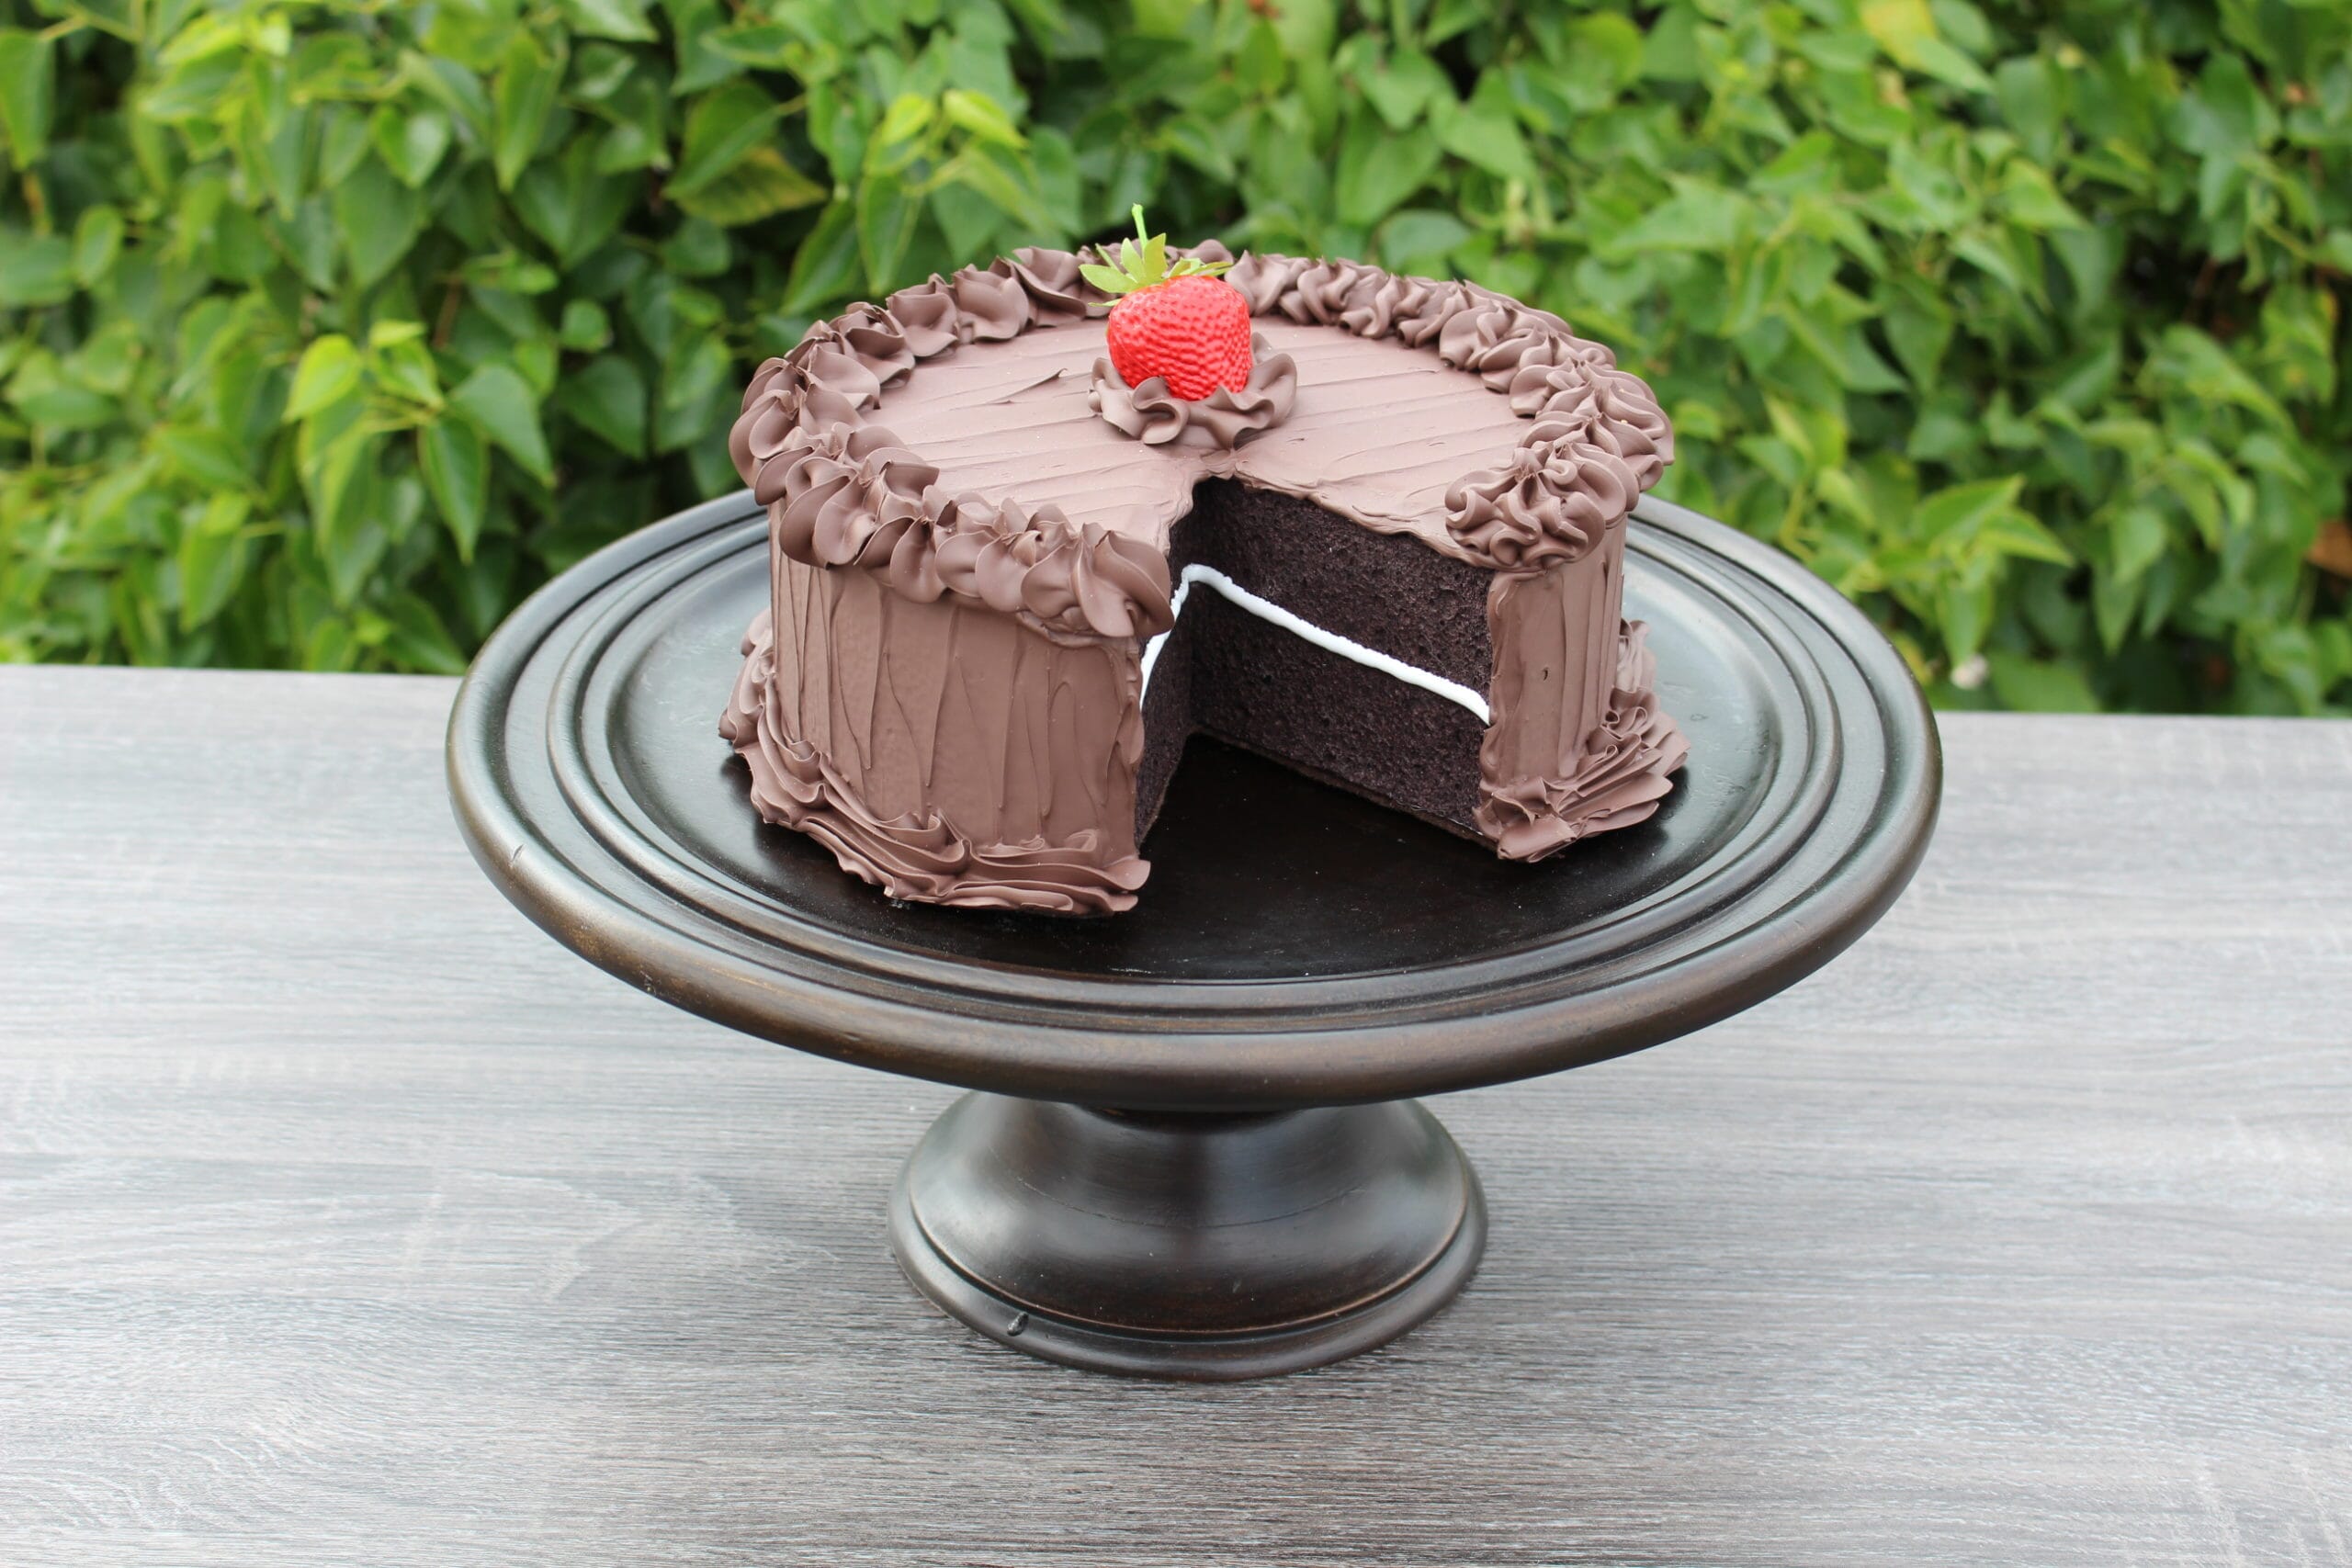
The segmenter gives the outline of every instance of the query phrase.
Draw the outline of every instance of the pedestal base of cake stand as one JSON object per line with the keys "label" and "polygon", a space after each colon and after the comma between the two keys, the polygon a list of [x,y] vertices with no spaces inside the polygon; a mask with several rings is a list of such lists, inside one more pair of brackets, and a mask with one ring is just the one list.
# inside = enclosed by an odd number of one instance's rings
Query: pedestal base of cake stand
{"label": "pedestal base of cake stand", "polygon": [[926,1134],[901,1171],[890,1205],[893,1250],[912,1283],[948,1313],[996,1341],[1048,1359],[1100,1371],[1198,1381],[1234,1381],[1283,1373],[1341,1359],[1385,1342],[1431,1316],[1466,1284],[1483,1253],[1487,1213],[1476,1176],[1450,1134],[1421,1104],[1410,1100],[1247,1115],[1121,1112],[973,1092],[956,1103]]}

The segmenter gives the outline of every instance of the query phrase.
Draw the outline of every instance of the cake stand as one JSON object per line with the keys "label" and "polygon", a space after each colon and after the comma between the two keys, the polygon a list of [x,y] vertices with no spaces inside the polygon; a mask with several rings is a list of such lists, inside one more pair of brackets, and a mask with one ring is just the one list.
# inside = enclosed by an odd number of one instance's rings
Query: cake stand
{"label": "cake stand", "polygon": [[1903,663],[1865,618],[1786,557],[1688,511],[1645,500],[1629,531],[1628,613],[1651,622],[1662,703],[1690,735],[1692,757],[1657,817],[1530,867],[1212,742],[1195,741],[1146,851],[1155,868],[1137,910],[1091,921],[902,905],[849,877],[814,840],[758,822],[742,768],[715,729],[740,662],[739,638],[767,594],[765,520],[743,493],[648,526],[564,573],[524,604],[484,648],[458,695],[448,730],[449,783],[464,837],[496,886],[555,939],[630,984],[732,1029],[858,1065],[968,1088],[913,1149],[890,1201],[889,1238],[912,1283],[980,1334],[1049,1359],[1122,1373],[1224,1381],[1289,1371],[1366,1350],[1424,1320],[1460,1291],[1480,1259],[1487,1219],[1476,1175],[1442,1124],[1413,1098],[1573,1068],[1666,1041],[1746,1009],[1828,962],[1885,911],[1920,861],[1939,801],[1940,757],[1932,720]]}

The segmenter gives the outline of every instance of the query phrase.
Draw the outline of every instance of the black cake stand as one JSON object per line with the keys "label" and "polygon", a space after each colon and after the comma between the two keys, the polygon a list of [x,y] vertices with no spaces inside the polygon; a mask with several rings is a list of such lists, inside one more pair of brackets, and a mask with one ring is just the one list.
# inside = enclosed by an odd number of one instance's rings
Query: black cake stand
{"label": "black cake stand", "polygon": [[717,722],[740,664],[739,638],[767,594],[765,524],[744,493],[653,525],[567,571],[523,605],[482,650],[457,701],[448,733],[449,782],[464,837],[495,885],[548,933],[605,970],[690,1011],[781,1044],[970,1089],[920,1140],[893,1193],[888,1232],[905,1272],[926,1295],[985,1336],[1052,1359],[1103,1371],[1196,1379],[1247,1379],[1331,1361],[1382,1343],[1430,1315],[1462,1288],[1479,1261],[1487,1219],[1476,1175],[1442,1124],[1412,1098],[1572,1068],[1663,1042],[1746,1009],[1828,962],[1890,907],[1924,852],[1938,807],[1941,761],[1932,721],[1903,663],[1864,617],[1783,555],[1678,507],[1645,500],[1629,534],[1628,613],[1651,622],[1663,704],[1689,733],[1692,757],[1657,817],[1528,867],[1212,742],[1195,742],[1146,851],[1155,869],[1136,911],[1091,921],[900,905],[842,873],[815,841],[759,823]]}

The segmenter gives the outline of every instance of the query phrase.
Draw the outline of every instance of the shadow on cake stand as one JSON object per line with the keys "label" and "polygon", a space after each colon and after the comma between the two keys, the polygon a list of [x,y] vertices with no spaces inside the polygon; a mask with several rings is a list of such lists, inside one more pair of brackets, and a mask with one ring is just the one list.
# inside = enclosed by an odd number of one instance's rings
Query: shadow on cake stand
{"label": "shadow on cake stand", "polygon": [[1530,867],[1212,742],[1194,742],[1147,849],[1155,871],[1136,911],[1080,921],[897,904],[842,873],[812,840],[759,824],[717,721],[739,666],[739,637],[767,594],[765,521],[744,493],[656,524],[582,563],[532,597],[483,649],[458,699],[448,731],[448,779],[464,836],[495,885],[555,939],[632,985],[724,1025],[803,1050],[969,1089],[920,1140],[891,1197],[889,1236],[909,1278],[935,1303],[988,1337],[1057,1361],[1116,1372],[1216,1381],[1268,1375],[1332,1361],[1385,1342],[1438,1311],[1476,1269],[1487,1224],[1477,1177],[1448,1133],[1415,1098],[1577,1067],[1668,1040],[1750,1007],[1827,962],[1883,915],[1914,872],[1934,826],[1941,764],[1932,719],[1900,660],[1860,615],[1784,556],[1685,510],[1645,500],[1629,532],[1628,614],[1652,622],[1661,702],[1690,736],[1692,757],[1658,817]]}

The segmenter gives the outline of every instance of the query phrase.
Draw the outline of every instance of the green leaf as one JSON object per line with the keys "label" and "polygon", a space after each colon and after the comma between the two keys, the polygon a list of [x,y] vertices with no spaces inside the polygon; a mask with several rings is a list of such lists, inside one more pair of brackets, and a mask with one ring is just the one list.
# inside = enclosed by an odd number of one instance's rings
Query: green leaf
{"label": "green leaf", "polygon": [[370,133],[379,159],[401,183],[414,189],[424,186],[451,143],[453,130],[448,116],[441,110],[430,107],[385,105],[379,107],[370,120]]}
{"label": "green leaf", "polygon": [[1978,533],[1978,547],[1999,555],[2064,567],[2075,564],[2074,556],[2041,523],[2020,512],[2011,511],[1989,520]]}
{"label": "green leaf", "polygon": [[390,604],[381,649],[401,668],[449,676],[465,674],[468,662],[432,606],[413,593],[402,593]]}
{"label": "green leaf", "polygon": [[1344,222],[1367,228],[1380,221],[1426,184],[1442,158],[1442,150],[1433,137],[1398,137],[1389,133],[1374,115],[1359,113],[1351,118],[1340,148],[1334,179],[1333,197],[1338,217]]}
{"label": "green leaf", "polygon": [[53,114],[53,42],[46,36],[14,28],[0,29],[0,130],[5,130],[15,163],[21,168],[30,168],[45,152]]}
{"label": "green leaf", "polygon": [[808,45],[796,28],[776,23],[752,23],[738,25],[706,36],[705,46],[728,59],[756,68],[787,70],[805,58]]}
{"label": "green leaf", "polygon": [[252,491],[254,481],[246,466],[246,459],[220,430],[199,426],[168,425],[157,427],[154,435],[155,446],[175,470],[201,485],[218,491]]}
{"label": "green leaf", "polygon": [[526,380],[507,365],[493,363],[481,366],[450,396],[449,403],[473,420],[492,442],[544,484],[554,484],[554,467],[538,416],[537,399]]}
{"label": "green leaf", "polygon": [[1430,104],[1441,101],[1451,106],[1454,91],[1441,67],[1428,55],[1415,49],[1399,49],[1384,63],[1360,75],[1356,85],[1382,119],[1392,130],[1404,131],[1417,123]]}
{"label": "green leaf", "polygon": [[1219,131],[1196,117],[1183,116],[1170,119],[1162,129],[1161,142],[1169,152],[1194,168],[1221,182],[1230,184],[1238,178],[1238,165],[1219,138]]}
{"label": "green leaf", "polygon": [[490,95],[483,90],[479,75],[458,62],[405,51],[400,57],[401,75],[432,97],[478,141],[490,141],[495,112]]}
{"label": "green leaf", "polygon": [[464,561],[471,561],[487,514],[490,464],[484,439],[476,426],[463,418],[447,416],[419,427],[417,434],[419,467],[427,488]]}
{"label": "green leaf", "polygon": [[334,603],[343,607],[353,604],[390,542],[378,506],[379,438],[355,425],[327,443],[305,467],[304,482],[311,511],[311,531]]}
{"label": "green leaf", "polygon": [[1907,67],[1918,64],[1920,45],[1938,37],[1935,21],[1927,0],[1866,0],[1860,9],[1860,18],[1866,31],[1892,59]]}
{"label": "green leaf", "polygon": [[2085,228],[2081,215],[2060,195],[2046,171],[2020,159],[2011,161],[2004,170],[2001,195],[2002,208],[2014,221],[2036,231]]}
{"label": "green leaf", "polygon": [[859,189],[856,205],[856,231],[858,253],[863,260],[868,288],[878,294],[895,285],[922,209],[922,199],[891,175],[869,175]]}
{"label": "green leaf", "polygon": [[729,82],[698,102],[687,115],[683,151],[677,168],[664,189],[673,200],[690,197],[729,172],[772,136],[782,111],[767,94],[752,84],[741,78]]}
{"label": "green leaf", "polygon": [[1908,290],[1895,294],[1885,310],[1883,323],[1890,345],[1915,387],[1925,392],[1938,380],[1941,362],[1955,331],[1955,319],[1943,299],[1927,290]]}
{"label": "green leaf", "polygon": [[360,385],[363,365],[358,350],[348,338],[336,333],[320,336],[308,346],[299,363],[282,418],[288,423],[308,417],[354,393]]}
{"label": "green leaf", "polygon": [[1913,530],[1919,536],[1931,542],[1950,535],[1972,533],[1992,517],[2013,507],[2024,482],[2020,475],[1979,480],[1949,487],[1923,499],[1913,514]]}
{"label": "green leaf", "polygon": [[513,205],[527,228],[548,244],[561,265],[571,267],[600,247],[619,230],[641,187],[642,177],[631,175],[608,175],[596,172],[596,148],[585,139],[572,141],[559,160],[536,162],[516,183]]}
{"label": "green leaf", "polygon": [[1941,585],[1936,594],[1936,608],[1949,658],[1954,665],[1964,663],[1980,652],[1994,615],[1995,601],[1992,582],[1985,580],[1955,579]]}
{"label": "green leaf", "polygon": [[2217,51],[2208,61],[2193,87],[2176,102],[2171,118],[2173,139],[2183,148],[2218,161],[2231,162],[2267,143],[2278,133],[2278,118],[2241,55]]}
{"label": "green leaf", "polygon": [[688,214],[728,227],[742,226],[783,212],[825,202],[829,191],[789,163],[778,149],[757,146],[730,168],[684,197],[672,190],[671,197]]}
{"label": "green leaf", "polygon": [[1964,92],[1989,95],[1995,90],[1993,81],[1964,53],[1939,38],[1927,38],[1917,41],[1912,65],[1922,73]]}
{"label": "green leaf", "polygon": [[2124,581],[2135,581],[2165,557],[2170,546],[2170,532],[2163,513],[2150,506],[2127,506],[2118,513],[2109,531],[2109,554],[2114,575]]}
{"label": "green leaf", "polygon": [[83,22],[124,41],[136,44],[141,42],[142,0],[46,0],[37,8],[45,13]]}
{"label": "green leaf", "polygon": [[584,36],[628,41],[652,41],[657,36],[641,0],[562,0],[562,6],[575,31]]}
{"label": "green leaf", "polygon": [[426,215],[423,197],[396,179],[372,157],[334,188],[332,199],[334,217],[355,282],[362,288],[369,288],[401,263],[424,231]]}
{"label": "green leaf", "polygon": [[510,189],[538,147],[556,103],[562,70],[561,58],[551,59],[540,48],[528,29],[518,29],[501,59],[492,97],[495,123],[493,159],[499,188]]}
{"label": "green leaf", "polygon": [[669,272],[682,276],[705,277],[723,276],[729,271],[735,251],[724,229],[701,219],[691,217],[677,227],[657,251],[660,263]]}
{"label": "green leaf", "polygon": [[2051,58],[2020,57],[2003,62],[1994,73],[2003,123],[2024,141],[2029,155],[2045,165],[2055,161],[2066,132],[2065,119],[2069,98],[2067,74]]}
{"label": "green leaf", "polygon": [[1470,102],[1453,109],[1449,95],[1433,118],[1439,142],[1446,150],[1500,177],[1532,183],[1540,176],[1510,107],[1508,88],[1500,72],[1490,71],[1483,76]]}
{"label": "green leaf", "polygon": [[376,386],[386,393],[426,409],[438,410],[444,402],[437,368],[433,355],[421,340],[422,327],[413,322],[380,323],[371,336],[371,344],[381,338],[386,325],[416,330],[417,335],[380,344],[374,355],[372,367]]}
{"label": "green leaf", "polygon": [[948,89],[941,97],[941,108],[948,122],[982,140],[1014,148],[1026,146],[1026,139],[1010,116],[995,100],[981,93],[958,87]]}
{"label": "green leaf", "polygon": [[664,7],[675,37],[677,69],[669,90],[682,96],[695,94],[741,73],[743,65],[714,47],[714,40],[724,31],[729,17],[718,0],[664,0]]}
{"label": "green leaf", "polygon": [[1564,49],[1559,62],[1558,90],[1569,107],[1580,114],[1593,114],[1606,109],[1637,81],[1642,72],[1645,39],[1643,29],[1628,16],[1601,12],[1577,17],[1563,30]]}
{"label": "green leaf", "polygon": [[245,77],[244,63],[236,54],[224,52],[203,57],[173,68],[137,100],[137,114],[147,119],[168,123],[217,116],[222,99]]}
{"label": "green leaf", "polygon": [[641,458],[646,455],[647,389],[643,376],[635,364],[623,355],[603,355],[566,378],[557,391],[556,405],[616,450],[631,457]]}
{"label": "green leaf", "polygon": [[179,578],[179,626],[185,633],[207,625],[224,609],[246,577],[252,554],[244,531],[251,502],[241,493],[222,493],[214,496],[199,517],[182,531],[176,559]]}
{"label": "green leaf", "polygon": [[2006,707],[2029,712],[2097,713],[2102,705],[2081,671],[2072,665],[2035,660],[1998,649],[1987,655],[1992,687]]}
{"label": "green leaf", "polygon": [[74,246],[65,237],[53,235],[29,236],[0,228],[0,307],[20,308],[60,304],[72,297],[74,289]]}
{"label": "green leaf", "polygon": [[1392,267],[1442,271],[1451,253],[1472,238],[1472,231],[1452,213],[1415,209],[1396,212],[1380,226],[1378,253]]}
{"label": "green leaf", "polygon": [[73,271],[76,283],[85,289],[94,287],[110,274],[121,246],[126,225],[119,210],[112,206],[101,204],[87,208],[77,221],[73,244]]}
{"label": "green leaf", "polygon": [[1629,227],[1602,242],[1605,254],[1627,255],[1648,252],[1721,252],[1736,245],[1747,229],[1754,203],[1732,191],[1683,180],[1673,196],[1649,209]]}
{"label": "green leaf", "polygon": [[574,299],[564,305],[558,333],[559,342],[566,348],[577,351],[593,351],[603,348],[610,342],[612,332],[609,316],[603,307],[593,299]]}

